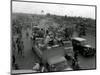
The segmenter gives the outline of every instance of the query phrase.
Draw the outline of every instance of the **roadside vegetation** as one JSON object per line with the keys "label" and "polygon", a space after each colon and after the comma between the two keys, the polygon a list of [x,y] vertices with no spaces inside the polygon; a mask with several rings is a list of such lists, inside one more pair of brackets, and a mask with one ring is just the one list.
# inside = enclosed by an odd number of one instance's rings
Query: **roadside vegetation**
{"label": "roadside vegetation", "polygon": [[72,36],[74,31],[78,33],[78,36],[85,36],[89,34],[95,36],[96,30],[95,31],[96,27],[96,20],[90,18],[78,17],[71,17],[66,15],[64,16],[53,15],[49,13],[48,13],[45,15],[28,14],[19,13],[13,13],[12,16],[12,29],[13,35],[15,35],[21,32],[22,29],[25,30],[28,28],[32,29],[34,26],[38,26],[40,28],[46,29],[55,33],[59,33],[63,34],[61,33],[65,34],[65,37],[69,37]]}

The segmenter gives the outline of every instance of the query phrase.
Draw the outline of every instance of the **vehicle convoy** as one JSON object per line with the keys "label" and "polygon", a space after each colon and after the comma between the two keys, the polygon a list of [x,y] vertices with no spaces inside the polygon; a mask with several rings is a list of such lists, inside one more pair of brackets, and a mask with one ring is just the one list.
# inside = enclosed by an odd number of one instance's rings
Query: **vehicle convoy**
{"label": "vehicle convoy", "polygon": [[[74,55],[76,51],[77,52],[82,55],[85,56],[91,56],[95,55],[95,49],[93,48],[89,45],[87,43],[86,39],[77,37],[72,38],[72,41],[63,41],[63,44],[65,45],[59,45],[59,43],[57,44],[53,44],[52,46],[50,45],[51,46],[46,46],[42,44],[41,44],[38,46],[34,46],[35,48],[33,49],[38,56],[41,60],[44,65],[47,64],[47,66],[44,66],[48,68],[48,71],[57,71],[70,70],[74,70],[73,66],[71,65],[73,64],[71,60],[70,62],[70,59],[74,59]],[[69,58],[68,60],[65,56],[67,55]]]}
{"label": "vehicle convoy", "polygon": [[73,40],[72,41],[74,52],[78,52],[84,56],[91,56],[95,55],[96,51],[94,47],[93,49],[92,46],[87,44],[87,40],[83,38],[75,37],[71,39]]}

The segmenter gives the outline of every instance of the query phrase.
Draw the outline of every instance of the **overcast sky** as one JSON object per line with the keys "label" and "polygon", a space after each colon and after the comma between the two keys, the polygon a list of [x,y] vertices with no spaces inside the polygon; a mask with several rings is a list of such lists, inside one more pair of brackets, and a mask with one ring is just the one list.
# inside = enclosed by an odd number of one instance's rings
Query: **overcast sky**
{"label": "overcast sky", "polygon": [[12,12],[28,13],[39,14],[41,14],[41,11],[42,10],[44,10],[44,13],[42,13],[43,14],[49,13],[57,15],[61,15],[76,16],[80,16],[84,17],[91,18],[95,19],[95,7],[91,6],[86,6],[72,5],[68,5],[54,4],[39,3],[35,3],[31,2],[33,3],[29,2],[17,2],[13,1],[12,4]]}

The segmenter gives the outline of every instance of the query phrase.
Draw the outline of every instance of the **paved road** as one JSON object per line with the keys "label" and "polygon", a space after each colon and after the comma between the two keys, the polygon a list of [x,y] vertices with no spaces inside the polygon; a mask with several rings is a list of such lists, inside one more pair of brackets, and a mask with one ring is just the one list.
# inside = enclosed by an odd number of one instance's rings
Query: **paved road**
{"label": "paved road", "polygon": [[16,61],[17,65],[18,63],[19,69],[32,69],[32,68],[34,64],[34,63],[39,61],[37,56],[34,52],[33,54],[32,47],[32,46],[30,38],[26,36],[26,34],[24,30],[23,33],[22,37],[24,38],[22,38],[24,45],[24,57],[23,57],[19,54],[18,56],[17,54]]}
{"label": "paved road", "polygon": [[84,57],[80,55],[79,54],[78,61],[79,59],[79,64],[82,70],[83,69],[95,69],[96,67],[96,60],[95,62],[96,57],[95,56],[86,58],[87,57]]}

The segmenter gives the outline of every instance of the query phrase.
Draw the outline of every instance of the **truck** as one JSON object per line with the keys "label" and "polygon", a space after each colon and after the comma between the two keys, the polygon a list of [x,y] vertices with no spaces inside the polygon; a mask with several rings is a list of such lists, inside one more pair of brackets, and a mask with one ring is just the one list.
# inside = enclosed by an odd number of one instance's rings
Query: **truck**
{"label": "truck", "polygon": [[[35,52],[41,60],[44,65],[47,64],[49,65],[47,66],[48,68],[49,66],[48,71],[52,72],[53,71],[60,71],[69,70],[73,70],[73,68],[71,66],[70,62],[66,60],[68,59],[65,58],[66,55],[73,56],[72,53],[73,55],[73,49],[72,44],[70,47],[56,45],[50,46],[49,46],[44,49],[46,50],[42,50],[40,47],[36,47],[36,45],[34,50]],[[70,43],[72,42],[67,42]]]}
{"label": "truck", "polygon": [[72,37],[72,43],[74,52],[77,52],[81,54],[82,55],[87,57],[88,56],[94,56],[96,52],[95,48],[94,48],[90,45],[88,44],[86,39],[78,37],[74,37],[73,39]]}

